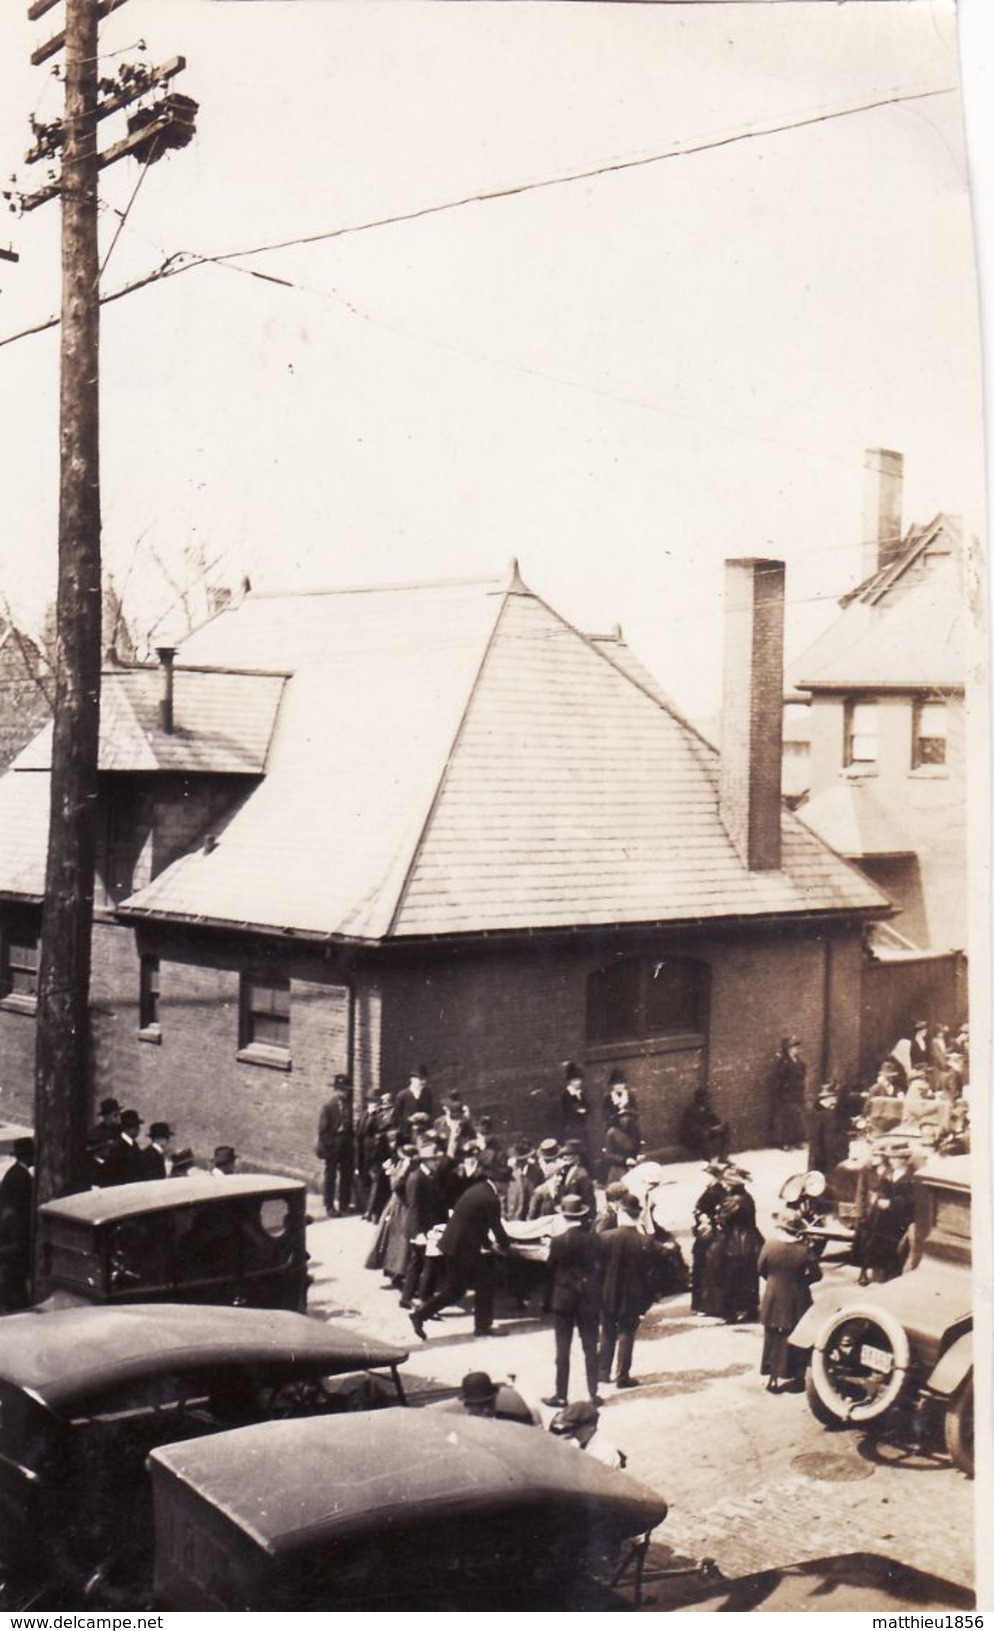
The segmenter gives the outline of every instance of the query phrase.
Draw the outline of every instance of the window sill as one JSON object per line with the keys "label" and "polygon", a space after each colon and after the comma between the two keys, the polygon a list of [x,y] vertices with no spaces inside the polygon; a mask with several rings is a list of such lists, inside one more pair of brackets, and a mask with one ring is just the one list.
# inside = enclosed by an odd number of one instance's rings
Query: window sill
{"label": "window sill", "polygon": [[263,1044],[255,1043],[239,1049],[236,1054],[236,1059],[240,1062],[289,1073],[293,1067],[288,1051]]}
{"label": "window sill", "polygon": [[908,775],[913,779],[930,780],[934,779],[939,780],[948,779],[950,773],[947,765],[929,765],[913,766]]}
{"label": "window sill", "polygon": [[155,1045],[161,1045],[162,1038],[160,1025],[157,1023],[140,1028],[137,1033],[139,1041]]}
{"label": "window sill", "polygon": [[866,779],[879,777],[879,763],[873,763],[855,763],[843,766],[841,774],[850,779]]}
{"label": "window sill", "polygon": [[608,1042],[588,1043],[585,1056],[588,1063],[606,1062],[618,1059],[634,1059],[676,1052],[700,1050],[705,1047],[705,1036],[699,1032],[683,1032],[637,1040],[630,1039]]}
{"label": "window sill", "polygon": [[37,1012],[37,996],[15,993],[9,993],[0,999],[0,1011],[22,1014],[33,1017]]}

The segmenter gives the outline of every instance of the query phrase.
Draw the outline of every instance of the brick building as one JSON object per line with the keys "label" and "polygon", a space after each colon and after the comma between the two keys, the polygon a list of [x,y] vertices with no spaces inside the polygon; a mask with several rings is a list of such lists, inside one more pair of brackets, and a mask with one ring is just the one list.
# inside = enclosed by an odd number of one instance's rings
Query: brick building
{"label": "brick building", "polygon": [[[863,928],[889,911],[882,893],[782,808],[779,789],[783,571],[775,562],[730,562],[724,762],[675,710],[618,639],[589,640],[534,595],[513,570],[506,579],[295,595],[252,594],[223,611],[155,666],[105,674],[101,731],[101,834],[93,960],[94,1097],[109,1089],[151,1117],[168,1117],[199,1150],[230,1137],[253,1165],[309,1170],[317,1117],[334,1071],[351,1070],[359,1091],[400,1087],[413,1060],[426,1060],[438,1091],[456,1090],[505,1130],[554,1127],[563,1059],[581,1059],[598,1100],[613,1066],[624,1064],[640,1100],[645,1136],[655,1149],[675,1146],[680,1115],[697,1083],[708,1080],[741,1148],[766,1139],[771,1056],[782,1033],[798,1030],[814,1074],[856,1067]],[[40,737],[0,783],[0,1064],[9,1114],[27,1111],[33,1054],[32,969],[37,963],[49,778],[47,736]]]}
{"label": "brick building", "polygon": [[810,828],[854,863],[891,898],[897,911],[894,928],[907,946],[933,950],[964,950],[967,928],[965,688],[969,614],[962,529],[960,518],[940,513],[931,522],[901,531],[903,461],[900,454],[875,448],[867,453],[864,580],[840,600],[841,615],[789,669],[786,723],[785,791],[808,794],[798,813]]}

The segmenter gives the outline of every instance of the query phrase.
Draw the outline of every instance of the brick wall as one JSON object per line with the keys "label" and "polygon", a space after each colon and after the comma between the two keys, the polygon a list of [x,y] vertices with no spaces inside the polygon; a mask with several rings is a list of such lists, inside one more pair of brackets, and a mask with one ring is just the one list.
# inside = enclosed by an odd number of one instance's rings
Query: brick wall
{"label": "brick wall", "polygon": [[[581,938],[516,947],[487,945],[461,950],[357,957],[346,966],[305,947],[267,947],[246,937],[141,930],[103,921],[95,924],[93,997],[95,1100],[107,1091],[138,1108],[146,1121],[168,1119],[203,1160],[218,1142],[232,1142],[250,1166],[314,1176],[316,1123],[334,1072],[352,1068],[358,1093],[403,1086],[413,1063],[427,1063],[437,1096],[458,1090],[477,1113],[491,1113],[500,1132],[557,1133],[563,1060],[584,1062],[590,1096],[599,1108],[613,1064],[623,1064],[639,1100],[645,1138],[654,1149],[676,1151],[679,1118],[699,1080],[711,1081],[717,1108],[731,1122],[734,1148],[745,1149],[766,1143],[771,1069],[778,1040],[789,1031],[801,1035],[812,1088],[828,1073],[847,1077],[855,1071],[859,1052],[861,952],[859,931],[742,933],[719,936]],[[710,968],[710,1023],[704,1047],[644,1045],[586,1046],[586,978],[619,953],[654,958],[693,957]],[[286,1072],[239,1060],[239,975],[269,958],[291,979],[291,1070]],[[23,1095],[5,1094],[5,1115],[29,1118],[35,1025],[21,1015],[0,1012],[0,1048],[5,1084],[23,1084]],[[160,956],[160,1042],[141,1040],[138,1024],[139,958],[143,952]],[[351,1037],[349,987],[354,993]]]}
{"label": "brick wall", "polygon": [[[95,1099],[108,1090],[138,1108],[146,1120],[167,1119],[175,1126],[178,1141],[192,1146],[199,1161],[208,1158],[218,1142],[232,1142],[246,1163],[261,1170],[287,1171],[312,1176],[316,1166],[313,1150],[320,1108],[330,1094],[332,1075],[349,1069],[350,996],[338,973],[306,950],[284,952],[274,960],[270,949],[246,939],[201,935],[159,937],[104,922],[95,926],[93,995],[95,1040]],[[243,971],[271,962],[291,979],[291,1070],[285,1071],[238,1059],[240,978]],[[139,957],[144,952],[160,956],[160,1041],[142,1040],[138,1023]]]}
{"label": "brick wall", "polygon": [[[599,1105],[613,1064],[623,1064],[639,1100],[646,1142],[666,1150],[676,1145],[679,1117],[700,1078],[714,1083],[716,1105],[730,1121],[738,1148],[761,1146],[768,1135],[770,1079],[777,1043],[788,1031],[802,1035],[812,1088],[827,1074],[849,1075],[856,1069],[859,1045],[860,933],[851,930],[820,938],[812,933],[614,940],[541,949],[468,948],[461,956],[436,955],[429,966],[391,958],[383,963],[383,1084],[395,1091],[405,1080],[412,1061],[428,1064],[437,1093],[459,1090],[475,1110],[493,1115],[499,1129],[537,1134],[557,1131],[557,1097],[562,1085],[562,1062],[570,1057],[585,1063],[589,1096]],[[707,1051],[640,1046],[586,1048],[586,976],[618,951],[657,957],[690,956],[708,963],[711,971],[711,1008]]]}

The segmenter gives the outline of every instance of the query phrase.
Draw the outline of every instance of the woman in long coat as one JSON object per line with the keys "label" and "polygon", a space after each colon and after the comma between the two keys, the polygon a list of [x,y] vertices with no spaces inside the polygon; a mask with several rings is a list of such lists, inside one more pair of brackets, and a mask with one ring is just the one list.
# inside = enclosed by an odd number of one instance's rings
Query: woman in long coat
{"label": "woman in long coat", "polygon": [[722,1248],[722,1278],[720,1315],[728,1323],[754,1322],[758,1317],[759,1290],[758,1277],[758,1258],[764,1239],[757,1226],[755,1202],[745,1186],[747,1174],[734,1167],[728,1167],[723,1180],[728,1194],[719,1209],[716,1221]]}
{"label": "woman in long coat", "polygon": [[717,1222],[719,1212],[728,1195],[723,1182],[727,1164],[722,1162],[710,1162],[704,1169],[712,1180],[699,1197],[694,1207],[691,1264],[691,1310],[699,1315],[721,1317],[724,1245]]}
{"label": "woman in long coat", "polygon": [[780,1236],[764,1242],[758,1261],[758,1273],[765,1281],[760,1309],[764,1333],[760,1373],[767,1377],[767,1391],[777,1393],[781,1383],[795,1384],[804,1373],[804,1351],[789,1346],[789,1334],[812,1302],[810,1285],[821,1278],[821,1270],[803,1238],[804,1222],[799,1216],[789,1216],[779,1224]]}

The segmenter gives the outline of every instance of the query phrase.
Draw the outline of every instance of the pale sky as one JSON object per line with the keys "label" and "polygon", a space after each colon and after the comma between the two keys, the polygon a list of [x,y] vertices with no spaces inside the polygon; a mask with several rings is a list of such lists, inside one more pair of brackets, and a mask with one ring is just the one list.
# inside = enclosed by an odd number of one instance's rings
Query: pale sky
{"label": "pale sky", "polygon": [[[622,623],[626,637],[691,714],[712,713],[720,675],[722,558],[765,553],[788,561],[788,649],[805,645],[861,573],[863,449],[883,445],[905,453],[905,524],[946,509],[983,531],[980,363],[953,3],[912,0],[727,5],[489,4],[378,0],[131,0],[101,26],[106,53],[146,40],[148,61],[187,56],[177,87],[201,102],[195,144],[148,170],[103,278],[105,291],[148,272],[180,249],[209,255],[328,232],[495,189],[563,176],[930,90],[940,94],[311,244],[195,269],[104,308],[102,346],[104,558],[142,628],[173,599],[155,557],[179,580],[199,548],[227,581],[279,588],[499,573],[517,555],[526,581],[587,631]],[[55,589],[57,520],[57,330],[0,349],[5,425],[0,451],[0,588],[29,627]],[[61,86],[26,60],[61,11],[30,25],[22,0],[9,0],[0,19],[0,164],[29,190],[45,177],[22,162],[32,107],[49,120],[60,112]],[[58,306],[58,207],[53,204],[0,228],[22,260],[0,267],[0,339]],[[105,245],[140,173],[130,159],[103,174]],[[244,275],[250,267],[293,287]]]}

